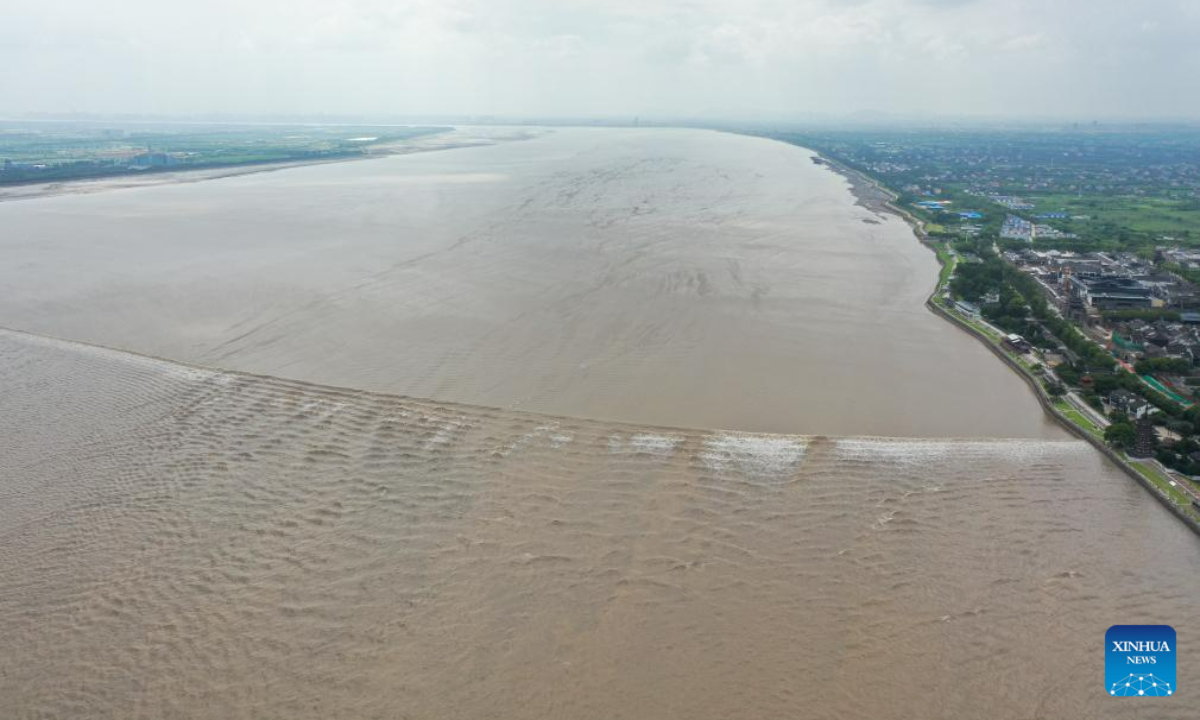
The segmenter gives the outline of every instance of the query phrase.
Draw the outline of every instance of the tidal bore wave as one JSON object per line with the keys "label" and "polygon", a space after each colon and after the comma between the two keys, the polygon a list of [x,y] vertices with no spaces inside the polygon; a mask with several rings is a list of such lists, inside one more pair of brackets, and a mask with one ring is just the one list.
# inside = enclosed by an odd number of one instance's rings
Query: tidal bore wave
{"label": "tidal bore wave", "polygon": [[[1200,606],[1200,567],[1195,538],[1085,443],[1072,441],[928,440],[762,435],[642,427],[409,399],[187,366],[7,331],[0,334],[0,715],[21,718],[414,718],[1115,717],[1130,710],[1101,693],[1104,631],[1108,624],[1194,619]],[[1153,700],[1155,718],[1187,717],[1186,702]],[[1195,666],[1180,665],[1180,688],[1200,685]],[[1180,646],[1200,643],[1191,623],[1179,622]]]}

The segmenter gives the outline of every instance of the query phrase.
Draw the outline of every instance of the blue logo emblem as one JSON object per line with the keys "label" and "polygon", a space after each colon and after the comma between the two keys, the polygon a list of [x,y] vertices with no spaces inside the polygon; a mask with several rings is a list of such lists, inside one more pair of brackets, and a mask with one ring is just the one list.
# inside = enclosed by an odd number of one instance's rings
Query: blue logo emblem
{"label": "blue logo emblem", "polygon": [[1165,625],[1113,625],[1106,633],[1105,675],[1106,689],[1109,695],[1120,697],[1170,696],[1176,693],[1176,633],[1172,627]]}

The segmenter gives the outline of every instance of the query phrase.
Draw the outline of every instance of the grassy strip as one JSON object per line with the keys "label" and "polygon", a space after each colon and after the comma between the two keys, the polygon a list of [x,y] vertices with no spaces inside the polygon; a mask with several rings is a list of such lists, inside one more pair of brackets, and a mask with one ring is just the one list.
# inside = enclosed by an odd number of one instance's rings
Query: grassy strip
{"label": "grassy strip", "polygon": [[[956,321],[977,331],[1011,359],[1015,360],[1025,372],[1035,383],[1039,382],[1034,367],[1023,358],[1010,351],[1002,342],[1002,336],[983,324],[961,314],[952,303],[943,298],[943,292],[953,271],[956,258],[943,243],[929,243],[942,265],[937,287],[930,300],[943,309]],[[1128,466],[1148,481],[1183,514],[1193,521],[1200,522],[1200,513],[1192,504],[1192,497],[1172,484],[1170,479],[1151,465],[1142,461],[1132,459],[1118,451]],[[1064,399],[1059,398],[1051,401],[1060,418],[1070,423],[1104,446],[1104,431]]]}
{"label": "grassy strip", "polygon": [[1098,427],[1082,413],[1072,406],[1066,400],[1060,399],[1054,401],[1054,407],[1061,413],[1071,421],[1092,436],[1099,440],[1103,440],[1104,436],[1102,430]]}
{"label": "grassy strip", "polygon": [[1183,509],[1185,513],[1194,518],[1200,519],[1200,515],[1191,504],[1191,496],[1171,484],[1169,479],[1150,464],[1130,459],[1130,465],[1162,492],[1175,504]]}
{"label": "grassy strip", "polygon": [[930,243],[941,265],[937,286],[937,292],[939,293],[944,289],[955,269],[957,262],[957,256],[952,253],[946,243]]}

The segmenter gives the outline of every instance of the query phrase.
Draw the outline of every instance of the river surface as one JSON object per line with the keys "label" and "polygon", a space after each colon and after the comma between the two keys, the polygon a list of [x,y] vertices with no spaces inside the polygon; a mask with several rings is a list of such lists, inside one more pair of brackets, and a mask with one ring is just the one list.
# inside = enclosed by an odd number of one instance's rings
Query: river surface
{"label": "river surface", "polygon": [[[9,444],[0,455],[0,703],[11,718],[281,718],[673,718],[703,720],[782,718],[1048,718],[1194,718],[1199,677],[1200,540],[1090,446],[1079,441],[838,438],[689,431],[550,417],[337,390],[289,381],[206,371],[22,336],[0,333],[0,429]],[[1113,623],[1172,623],[1179,633],[1180,693],[1172,698],[1114,699],[1104,694],[1103,633]]]}
{"label": "river surface", "polygon": [[771,432],[909,436],[1066,437],[1039,409],[1022,382],[971,338],[928,312],[922,304],[936,281],[937,263],[901,220],[857,207],[842,176],[812,162],[810,151],[763,139],[693,130],[556,130],[532,140],[360,162],[316,166],[195,183],[1,203],[0,325],[207,365],[404,395],[573,416],[676,426]]}
{"label": "river surface", "polygon": [[[517,143],[164,186],[0,203],[0,324],[36,333],[0,331],[0,716],[18,718],[188,719],[513,718],[760,720],[764,718],[1015,719],[1194,718],[1200,678],[1200,540],[1090,446],[1047,424],[1028,389],[989,352],[921,307],[937,267],[902,224],[855,205],[842,180],[796,147],[712,132],[562,130]],[[1179,693],[1169,698],[1113,699],[1104,693],[1104,632],[1112,624],[1163,624],[1178,630]],[[172,358],[156,359],[72,339]]]}

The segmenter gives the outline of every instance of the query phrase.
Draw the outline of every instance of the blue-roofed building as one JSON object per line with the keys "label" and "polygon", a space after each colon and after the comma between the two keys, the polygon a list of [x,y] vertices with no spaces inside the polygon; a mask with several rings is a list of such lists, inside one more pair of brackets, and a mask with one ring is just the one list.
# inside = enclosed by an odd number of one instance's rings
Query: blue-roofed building
{"label": "blue-roofed building", "polygon": [[945,206],[949,204],[949,201],[931,201],[927,200],[925,201],[919,201],[915,203],[915,205],[925,210],[940,211],[945,209]]}

